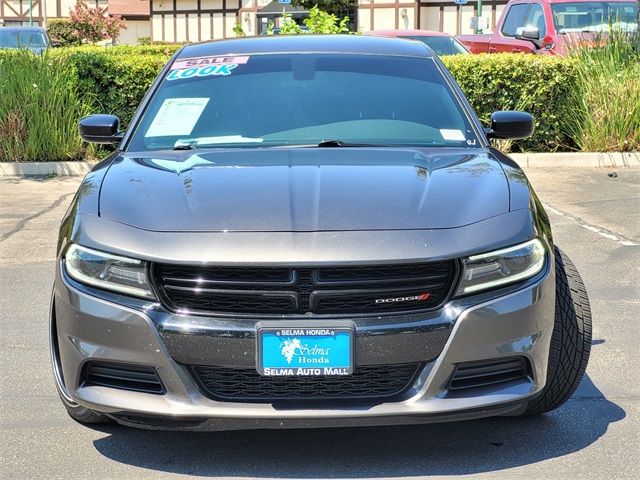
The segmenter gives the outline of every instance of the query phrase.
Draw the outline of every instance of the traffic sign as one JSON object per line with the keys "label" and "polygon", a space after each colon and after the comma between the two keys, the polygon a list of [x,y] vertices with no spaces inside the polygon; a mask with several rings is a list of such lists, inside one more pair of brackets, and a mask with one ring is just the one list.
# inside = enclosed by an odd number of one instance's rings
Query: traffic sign
{"label": "traffic sign", "polygon": [[454,3],[457,5],[464,5],[468,3],[468,0],[454,0]]}
{"label": "traffic sign", "polygon": [[278,0],[278,3],[283,4],[290,4],[291,2],[291,0]]}

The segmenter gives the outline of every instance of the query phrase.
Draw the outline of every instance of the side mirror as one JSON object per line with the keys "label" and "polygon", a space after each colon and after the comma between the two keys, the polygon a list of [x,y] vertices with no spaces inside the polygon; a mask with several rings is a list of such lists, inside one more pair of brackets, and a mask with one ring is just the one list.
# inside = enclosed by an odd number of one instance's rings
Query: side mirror
{"label": "side mirror", "polygon": [[79,133],[82,139],[87,142],[105,144],[119,144],[122,138],[122,134],[119,130],[120,121],[118,117],[113,115],[99,114],[95,114],[84,117],[80,120],[78,125]]}
{"label": "side mirror", "polygon": [[491,114],[491,127],[487,131],[487,138],[512,139],[522,139],[531,136],[534,130],[534,120],[532,115],[526,112],[516,111],[498,111]]}
{"label": "side mirror", "polygon": [[515,37],[516,39],[528,41],[532,42],[538,49],[542,48],[543,44],[540,38],[540,32],[538,28],[530,26],[522,27],[517,29]]}

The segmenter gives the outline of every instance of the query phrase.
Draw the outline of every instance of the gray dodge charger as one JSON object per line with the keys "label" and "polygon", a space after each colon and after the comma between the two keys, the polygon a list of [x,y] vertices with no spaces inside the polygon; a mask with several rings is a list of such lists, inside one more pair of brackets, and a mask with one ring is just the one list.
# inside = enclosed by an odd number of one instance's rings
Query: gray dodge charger
{"label": "gray dodge charger", "polygon": [[50,311],[50,340],[54,377],[63,403],[72,418],[86,424],[112,421],[141,428],[200,430],[377,425],[448,421],[499,415],[533,415],[557,408],[573,394],[585,371],[591,344],[591,315],[585,288],[573,264],[553,242],[548,217],[518,164],[489,145],[490,138],[518,139],[533,133],[533,118],[525,112],[495,111],[487,128],[482,126],[454,80],[431,50],[420,42],[373,37],[305,35],[233,40],[184,46],[164,67],[124,132],[117,117],[93,114],[80,120],[79,131],[85,141],[116,145],[114,152],[94,167],[82,183],[62,223],[58,243],[57,269]]}

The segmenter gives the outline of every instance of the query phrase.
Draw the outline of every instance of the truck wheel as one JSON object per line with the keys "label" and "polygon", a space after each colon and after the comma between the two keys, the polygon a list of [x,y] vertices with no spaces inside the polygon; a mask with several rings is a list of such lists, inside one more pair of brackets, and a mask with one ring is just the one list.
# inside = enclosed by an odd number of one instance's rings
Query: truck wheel
{"label": "truck wheel", "polygon": [[566,254],[556,247],[555,252],[556,279],[555,322],[551,341],[546,385],[538,396],[530,402],[524,414],[529,415],[541,414],[553,410],[567,401],[576,390],[584,374],[590,354],[592,334],[592,325],[590,305],[584,284],[576,268]]}

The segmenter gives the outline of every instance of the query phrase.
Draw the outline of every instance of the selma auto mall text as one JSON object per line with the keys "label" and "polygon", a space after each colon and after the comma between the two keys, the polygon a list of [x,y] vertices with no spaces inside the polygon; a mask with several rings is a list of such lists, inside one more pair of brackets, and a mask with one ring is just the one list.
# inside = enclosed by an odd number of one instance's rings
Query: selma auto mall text
{"label": "selma auto mall text", "polygon": [[314,368],[304,368],[300,367],[298,368],[264,368],[263,373],[266,376],[292,376],[294,375],[301,376],[340,375],[349,375],[349,369],[340,367],[336,368],[332,367]]}

